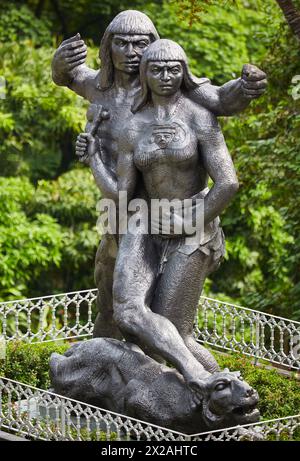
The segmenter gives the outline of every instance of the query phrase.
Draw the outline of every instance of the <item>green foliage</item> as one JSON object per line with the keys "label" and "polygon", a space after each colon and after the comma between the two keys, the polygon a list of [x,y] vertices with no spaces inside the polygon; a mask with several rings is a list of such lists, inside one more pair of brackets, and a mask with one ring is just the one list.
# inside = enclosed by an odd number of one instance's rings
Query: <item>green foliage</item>
{"label": "green foliage", "polygon": [[52,41],[50,30],[50,24],[47,19],[41,20],[35,16],[34,12],[32,11],[24,5],[17,6],[8,1],[2,0],[0,8],[1,19],[0,24],[0,43],[3,44],[7,42],[20,42],[25,39],[29,39],[35,42],[36,45],[50,45]]}
{"label": "green foliage", "polygon": [[[223,84],[227,80],[239,77],[244,63],[249,61],[251,54],[263,54],[265,50],[264,43],[257,40],[257,31],[263,29],[265,23],[268,19],[268,13],[264,10],[256,10],[252,2],[248,8],[233,9],[225,1],[218,5],[213,5],[201,15],[201,21],[194,21],[192,25],[182,19],[178,10],[178,1],[163,2],[162,8],[151,4],[144,9],[154,22],[162,38],[171,38],[180,44],[188,55],[190,67],[196,75],[209,77],[217,84]],[[188,14],[184,13],[186,19]]]}
{"label": "green foliage", "polygon": [[40,292],[52,293],[55,285],[57,291],[71,291],[93,286],[93,262],[100,237],[96,228],[97,217],[96,204],[101,196],[96,186],[91,172],[86,168],[79,167],[62,175],[56,180],[50,181],[40,180],[37,186],[34,207],[35,213],[47,213],[60,224],[64,237],[61,252],[61,262],[58,269],[53,268],[50,279],[46,277],[39,281],[38,288]]}
{"label": "green foliage", "polygon": [[63,243],[63,234],[59,226],[52,217],[47,214],[41,213],[30,214],[30,205],[34,199],[34,188],[27,178],[0,178],[0,299],[8,299],[23,295],[32,278],[36,278],[46,269],[53,265],[58,265],[61,258],[61,250]]}
{"label": "green foliage", "polygon": [[62,354],[68,349],[69,345],[65,343],[61,343],[55,342],[51,343],[31,344],[25,344],[21,342],[14,342],[7,345],[5,360],[0,361],[0,375],[10,379],[18,381],[36,387],[47,390],[50,386],[49,369],[49,363],[50,355],[55,352]]}
{"label": "green foliage", "polygon": [[[228,0],[175,0],[174,2],[178,7],[178,12],[179,16],[182,21],[187,21],[190,27],[196,22],[202,20],[203,14],[209,12],[211,6],[220,6],[228,4]],[[237,0],[229,0],[229,2],[236,6],[238,2]]]}
{"label": "green foliage", "polygon": [[[118,13],[123,10],[130,9],[134,9],[143,11],[145,4],[145,0],[111,0],[103,2],[92,0],[78,0],[75,2],[72,0],[61,0],[40,2],[40,0],[16,0],[18,4],[22,5],[26,4],[42,21],[50,22],[52,32],[61,39],[66,38],[80,32],[87,38],[91,38],[99,46],[101,37],[110,20]],[[161,5],[162,0],[153,0],[149,3]]]}
{"label": "green foliage", "polygon": [[35,200],[35,211],[48,213],[52,216],[59,220],[62,225],[69,226],[75,226],[79,221],[88,222],[96,222],[97,215],[96,212],[96,203],[100,195],[91,172],[86,168],[79,167],[63,174],[56,180],[39,180],[37,186]]}
{"label": "green foliage", "polygon": [[[41,180],[35,188],[26,177],[14,178],[0,178],[0,300],[13,299],[36,294],[53,292],[55,285],[57,291],[80,289],[84,286],[93,286],[93,274],[91,267],[99,237],[95,228],[97,218],[96,203],[99,195],[91,173],[87,169],[79,168],[60,176],[57,181]],[[41,291],[35,293],[36,287]]]}
{"label": "green foliage", "polygon": [[253,105],[252,109],[239,117],[232,119],[224,124],[226,138],[233,155],[241,186],[236,198],[226,213],[223,222],[227,239],[227,259],[214,279],[218,289],[235,298],[240,298],[245,305],[289,317],[299,318],[300,313],[298,304],[300,288],[299,271],[299,205],[300,170],[299,143],[300,126],[299,109],[299,100],[291,97],[293,75],[300,75],[299,62],[297,58],[298,45],[289,33],[284,33],[278,38],[273,54],[265,56],[264,65],[269,75],[269,89],[265,97]]}
{"label": "green foliage", "polygon": [[0,75],[4,76],[6,83],[6,98],[1,100],[0,113],[0,135],[2,141],[0,147],[0,166],[2,175],[8,176],[17,175],[26,175],[35,181],[39,178],[43,177],[47,178],[56,176],[61,170],[69,167],[65,159],[72,159],[71,153],[76,135],[83,126],[84,121],[85,105],[82,99],[77,97],[71,92],[64,89],[57,88],[51,80],[50,64],[54,49],[50,47],[37,47],[31,41],[27,40],[20,43],[9,42],[0,47]]}

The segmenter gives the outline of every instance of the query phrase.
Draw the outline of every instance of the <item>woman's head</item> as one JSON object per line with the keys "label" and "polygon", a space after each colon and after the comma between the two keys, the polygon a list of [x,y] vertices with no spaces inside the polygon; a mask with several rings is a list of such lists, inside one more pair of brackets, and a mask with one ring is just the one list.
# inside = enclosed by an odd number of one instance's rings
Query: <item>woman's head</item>
{"label": "woman's head", "polygon": [[180,87],[188,90],[196,88],[199,84],[197,80],[191,73],[188,66],[186,54],[180,45],[170,40],[162,39],[156,41],[149,46],[142,56],[140,67],[141,93],[139,99],[132,109],[133,113],[141,108],[148,101],[150,92],[162,95],[169,96],[177,91]]}
{"label": "woman's head", "polygon": [[[108,26],[104,34],[101,42],[99,55],[101,60],[101,68],[100,77],[98,85],[98,89],[105,90],[111,87],[114,81],[114,69],[119,65],[124,67],[124,71],[133,72],[138,72],[141,56],[150,44],[159,38],[159,36],[151,20],[144,14],[138,11],[132,10],[128,10],[120,13],[114,18]],[[127,44],[131,49],[135,47],[134,56],[127,56],[125,48]],[[132,60],[132,63],[127,62]]]}

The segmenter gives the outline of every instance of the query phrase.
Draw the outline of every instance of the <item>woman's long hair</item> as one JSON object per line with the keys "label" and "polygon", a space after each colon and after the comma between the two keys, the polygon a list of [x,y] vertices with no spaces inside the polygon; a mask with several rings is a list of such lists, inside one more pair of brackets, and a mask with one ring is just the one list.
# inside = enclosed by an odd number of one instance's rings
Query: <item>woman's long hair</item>
{"label": "woman's long hair", "polygon": [[114,68],[111,55],[111,51],[112,39],[114,34],[149,35],[151,43],[160,38],[159,37],[158,32],[150,19],[143,13],[133,10],[128,10],[120,13],[111,21],[106,30],[101,41],[99,55],[101,62],[101,69],[97,86],[98,90],[106,90],[112,86],[114,82]]}
{"label": "woman's long hair", "polygon": [[172,40],[164,39],[159,39],[150,45],[143,55],[140,64],[140,76],[141,90],[131,110],[134,113],[141,109],[146,104],[150,98],[146,75],[148,63],[152,61],[178,61],[182,64],[183,70],[183,88],[187,90],[195,89],[202,83],[208,82],[208,79],[199,79],[192,75],[188,66],[187,56],[181,46]]}

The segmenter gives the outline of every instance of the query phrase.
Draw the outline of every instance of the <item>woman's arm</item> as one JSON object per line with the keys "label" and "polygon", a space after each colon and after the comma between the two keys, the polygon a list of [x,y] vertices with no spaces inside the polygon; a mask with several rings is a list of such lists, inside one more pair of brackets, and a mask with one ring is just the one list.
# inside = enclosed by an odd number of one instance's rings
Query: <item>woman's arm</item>
{"label": "woman's arm", "polygon": [[[193,221],[197,218],[197,214],[204,212],[203,221],[204,227],[219,216],[229,203],[237,191],[239,186],[234,166],[226,145],[225,140],[217,120],[211,112],[202,110],[195,114],[195,118],[192,125],[198,135],[199,160],[214,183],[213,186],[206,195],[201,191],[197,194],[193,196],[193,203],[190,212],[193,217]],[[182,221],[181,213],[174,213],[172,219],[179,226]],[[201,203],[196,202],[201,199]],[[187,209],[184,213],[188,213]],[[185,205],[183,200],[183,207]]]}
{"label": "woman's arm", "polygon": [[229,203],[237,191],[239,186],[234,166],[226,145],[225,140],[215,116],[208,112],[205,115],[205,119],[202,117],[201,123],[198,123],[198,140],[201,159],[200,160],[214,184],[204,199],[204,224],[206,225],[218,216],[225,208]]}

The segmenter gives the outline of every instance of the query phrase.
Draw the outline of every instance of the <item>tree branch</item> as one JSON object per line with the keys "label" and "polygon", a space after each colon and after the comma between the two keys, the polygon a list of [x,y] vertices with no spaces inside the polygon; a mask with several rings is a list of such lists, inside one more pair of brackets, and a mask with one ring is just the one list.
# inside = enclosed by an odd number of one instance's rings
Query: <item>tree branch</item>
{"label": "tree branch", "polygon": [[38,18],[40,18],[45,4],[45,0],[39,0],[39,1],[36,7],[35,12],[35,16]]}
{"label": "tree branch", "polygon": [[51,3],[56,14],[61,24],[62,32],[63,36],[66,37],[68,36],[68,32],[66,22],[62,12],[61,11],[59,3],[57,0],[51,0]]}
{"label": "tree branch", "polygon": [[281,9],[289,25],[293,32],[300,41],[300,12],[295,6],[293,2],[293,0],[276,0],[277,3]]}

